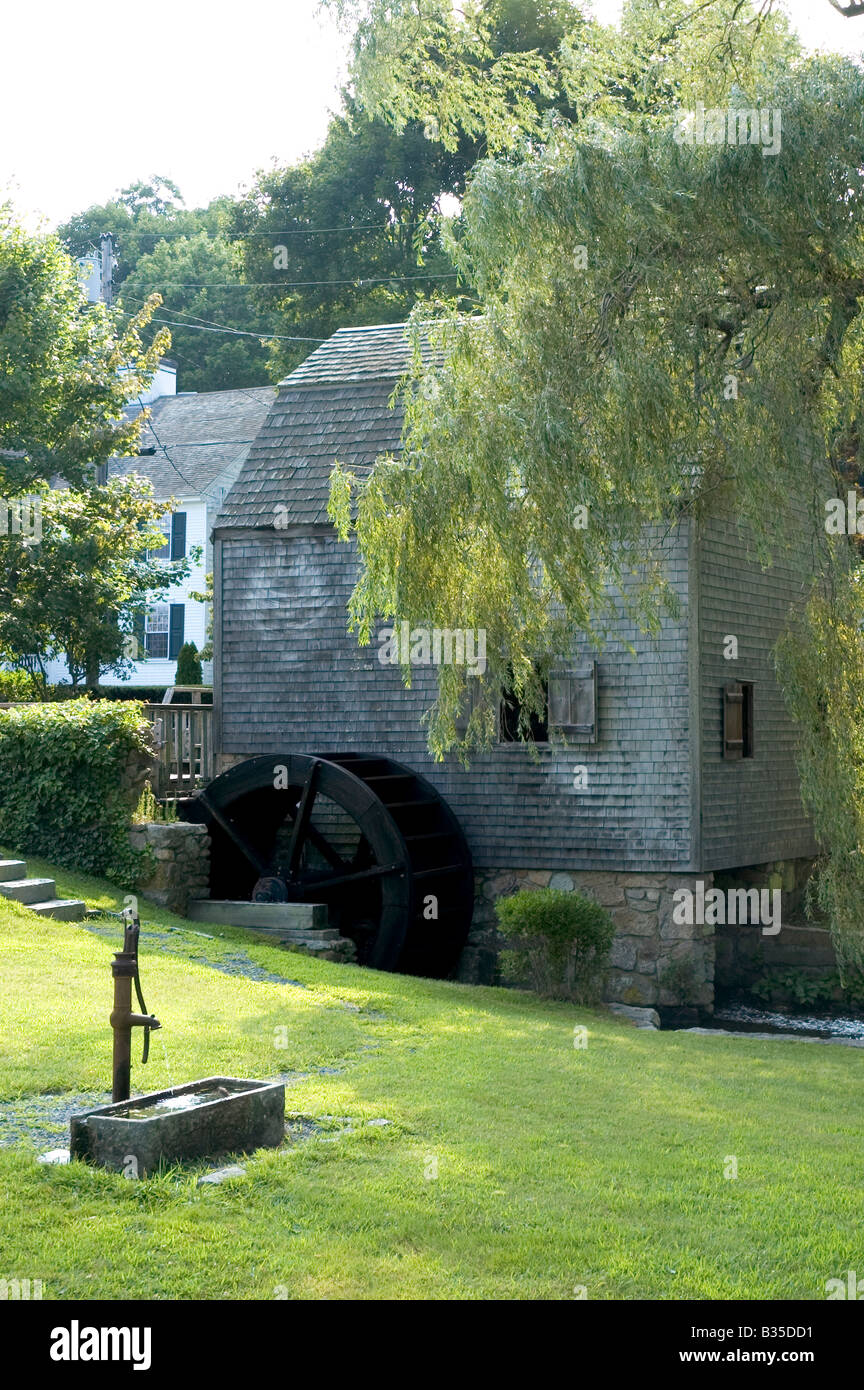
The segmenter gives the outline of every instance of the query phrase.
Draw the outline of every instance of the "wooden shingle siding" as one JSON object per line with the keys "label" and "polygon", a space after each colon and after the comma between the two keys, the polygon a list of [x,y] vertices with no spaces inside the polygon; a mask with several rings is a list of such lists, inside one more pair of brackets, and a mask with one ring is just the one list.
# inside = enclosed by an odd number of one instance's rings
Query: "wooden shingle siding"
{"label": "wooden shingle siding", "polygon": [[[341,331],[309,357],[286,381],[216,522],[215,539],[217,654],[214,697],[217,751],[233,758],[279,752],[378,751],[416,768],[440,790],[463,825],[476,864],[489,871],[530,866],[538,870],[705,871],[812,855],[814,846],[799,798],[793,731],[774,676],[771,653],[792,601],[801,598],[808,571],[802,556],[761,572],[732,525],[684,521],[671,535],[655,537],[682,610],[653,641],[623,622],[600,653],[586,647],[556,656],[555,669],[577,669],[597,660],[596,742],[541,745],[536,762],[524,746],[513,742],[475,756],[467,772],[453,759],[437,765],[428,754],[422,716],[436,696],[435,668],[416,667],[412,689],[404,689],[399,668],[379,664],[377,639],[364,651],[347,631],[346,605],[357,574],[356,553],[338,541],[326,514],[330,472],[335,459],[364,475],[382,453],[398,453],[402,419],[388,403],[409,358],[401,326]],[[723,760],[723,691],[729,682],[754,682],[755,756]],[[732,633],[739,639],[739,661],[723,660],[723,638]],[[573,781],[579,768],[588,769],[585,787]]]}
{"label": "wooden shingle siding", "polygon": [[[763,571],[748,550],[746,539],[734,522],[715,518],[703,523],[698,548],[699,578],[699,652],[701,709],[702,867],[720,869],[814,855],[815,843],[801,804],[795,761],[795,731],[776,678],[772,653],[792,604],[801,607],[811,580],[801,551],[776,553],[770,567]],[[754,686],[754,757],[723,758],[723,691],[730,682],[752,682]],[[738,660],[724,659],[724,638],[738,637]]]}
{"label": "wooden shingle siding", "polygon": [[[221,715],[222,752],[245,756],[279,750],[375,749],[417,768],[444,794],[463,825],[476,861],[492,868],[527,862],[548,868],[682,868],[690,857],[690,790],[686,619],[666,626],[656,645],[629,628],[600,655],[598,666],[598,742],[541,748],[538,763],[519,745],[500,746],[476,757],[467,773],[454,761],[436,765],[427,752],[421,716],[436,694],[433,668],[415,667],[413,688],[405,690],[398,669],[378,663],[378,640],[361,650],[346,629],[346,605],[357,569],[354,552],[325,527],[274,532],[232,531],[219,540],[222,608]],[[669,543],[669,571],[686,605],[687,533]],[[576,791],[573,776],[580,765],[588,769],[588,787]],[[593,652],[575,653],[577,665],[593,660]],[[628,639],[638,650],[636,662],[623,647]]]}

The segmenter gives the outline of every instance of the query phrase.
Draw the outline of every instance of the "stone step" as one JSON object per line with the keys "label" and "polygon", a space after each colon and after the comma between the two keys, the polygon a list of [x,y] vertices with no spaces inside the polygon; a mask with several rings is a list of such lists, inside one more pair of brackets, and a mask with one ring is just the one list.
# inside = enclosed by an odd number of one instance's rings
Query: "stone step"
{"label": "stone step", "polygon": [[29,908],[37,914],[54,918],[58,920],[73,921],[83,920],[86,910],[86,903],[81,900],[55,898],[28,904]]}
{"label": "stone step", "polygon": [[5,860],[0,859],[0,882],[12,880],[20,880],[26,877],[26,862],[13,859]]}
{"label": "stone step", "polygon": [[258,925],[247,929],[262,937],[271,937],[282,942],[303,944],[308,941],[331,942],[341,938],[337,929],[325,927],[320,929],[307,927],[262,926]]}
{"label": "stone step", "polygon": [[25,905],[29,905],[55,898],[56,892],[56,881],[45,878],[22,878],[0,882],[0,896],[15,900]]}
{"label": "stone step", "polygon": [[326,904],[286,903],[255,903],[247,901],[217,900],[191,900],[187,909],[187,915],[191,920],[239,927],[266,928],[285,931],[298,930],[305,932],[312,930],[328,929],[328,914]]}

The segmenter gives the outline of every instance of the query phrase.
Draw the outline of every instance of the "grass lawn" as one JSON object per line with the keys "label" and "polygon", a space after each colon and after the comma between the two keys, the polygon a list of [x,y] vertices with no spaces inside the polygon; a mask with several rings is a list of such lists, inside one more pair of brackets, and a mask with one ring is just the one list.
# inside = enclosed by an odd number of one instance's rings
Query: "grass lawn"
{"label": "grass lawn", "polygon": [[[110,1086],[111,941],[75,925],[43,920],[12,904],[0,904],[0,1278],[42,1278],[45,1298],[246,1299],[298,1298],[569,1299],[583,1285],[589,1299],[825,1299],[825,1280],[864,1267],[859,1221],[864,1140],[864,1052],[847,1047],[638,1031],[608,1015],[498,989],[424,981],[320,962],[254,941],[236,930],[192,924],[142,902],[142,918],[164,932],[173,955],[144,942],[141,954],[145,999],[164,1025],[142,1070],[139,1036],[134,1037],[133,1088],[149,1090],[216,1073],[265,1078],[288,1072],[287,1110],[320,1121],[315,1136],[246,1159],[247,1177],[216,1187],[195,1187],[202,1163],[137,1182],[80,1164],[39,1166],[32,1147],[4,1136],[2,1102],[44,1094],[105,1092]],[[119,907],[122,896],[104,884],[30,860],[29,873],[56,877],[62,896],[82,896],[93,906]],[[233,977],[192,959],[203,952],[216,961],[240,950],[265,970],[301,982],[306,988]],[[588,1026],[588,1047],[574,1048],[574,1025]],[[738,1178],[724,1178],[728,1156],[737,1157]]]}

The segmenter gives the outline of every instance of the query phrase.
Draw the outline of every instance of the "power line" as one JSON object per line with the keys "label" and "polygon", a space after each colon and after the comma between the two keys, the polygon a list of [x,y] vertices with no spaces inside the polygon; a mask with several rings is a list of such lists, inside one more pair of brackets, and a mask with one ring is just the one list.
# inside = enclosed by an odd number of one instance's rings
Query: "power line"
{"label": "power line", "polygon": [[[181,310],[168,310],[173,313],[178,313],[194,322],[179,322],[153,315],[152,322],[171,326],[202,330],[206,327],[211,331],[259,338],[318,343],[324,343],[327,339],[274,334],[264,331],[239,330],[209,321]],[[145,305],[146,302],[129,295],[124,297],[132,304]]]}
{"label": "power line", "polygon": [[[160,280],[146,280],[142,282],[135,282],[139,289],[149,286],[170,289],[213,289],[290,288],[352,285],[359,288],[371,284],[383,284],[406,281],[433,280],[459,277],[459,272],[432,272],[415,275],[403,275],[376,277],[358,276],[346,279],[297,281],[237,282],[176,282]],[[122,285],[117,291],[122,295]]]}
{"label": "power line", "polygon": [[265,331],[255,332],[204,324],[180,322],[154,317],[151,322],[192,330],[239,336],[248,336],[259,339],[295,342],[307,342],[320,344],[328,340],[324,338],[310,338],[276,334]]}
{"label": "power line", "polygon": [[[185,449],[199,447],[209,447],[250,445],[255,442],[254,439],[248,440],[232,440],[218,441],[174,441],[169,447],[177,449]],[[158,399],[177,399],[176,395],[157,398]],[[212,394],[195,392],[189,394],[202,395]],[[156,435],[148,423],[147,427]],[[183,393],[180,393],[180,398],[183,399]],[[167,446],[160,445],[163,449]],[[244,388],[233,388],[238,390]],[[143,456],[139,453],[138,457]]]}
{"label": "power line", "polygon": [[205,228],[194,230],[171,229],[167,230],[141,230],[131,227],[119,230],[114,234],[119,238],[125,236],[167,238],[205,236],[211,239],[219,239],[227,241],[236,241],[245,239],[296,236],[306,236],[373,231],[384,233],[391,232],[401,225],[398,221],[384,224],[377,222],[369,222],[328,227],[291,228],[273,231],[255,231],[243,232],[215,231]]}
{"label": "power line", "polygon": [[[221,502],[222,498],[217,498],[198,483],[194,483],[183,472],[168,452],[168,448],[163,444],[153,424],[151,415],[145,424],[168,463],[192,491],[193,496],[206,498],[216,505]],[[213,486],[218,478],[228,473],[233,465],[228,464],[211,479],[210,485]],[[221,443],[250,445],[255,441],[222,441]],[[146,408],[139,393],[138,402],[143,413]],[[195,447],[187,445],[175,445],[172,447]],[[213,441],[211,445],[221,441]]]}

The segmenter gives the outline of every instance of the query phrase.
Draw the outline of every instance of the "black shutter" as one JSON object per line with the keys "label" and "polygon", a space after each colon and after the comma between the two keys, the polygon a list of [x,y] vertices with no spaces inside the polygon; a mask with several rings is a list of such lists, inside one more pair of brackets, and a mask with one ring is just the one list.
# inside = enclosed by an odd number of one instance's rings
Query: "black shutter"
{"label": "black shutter", "polygon": [[171,551],[170,556],[171,560],[177,560],[185,558],[186,552],[186,513],[182,512],[172,514],[171,523]]}
{"label": "black shutter", "polygon": [[133,616],[132,634],[137,647],[136,656],[135,660],[141,660],[145,659],[147,655],[145,641],[145,615],[143,611],[137,611]]}
{"label": "black shutter", "polygon": [[184,642],[185,604],[170,604],[168,658],[176,661]]}

